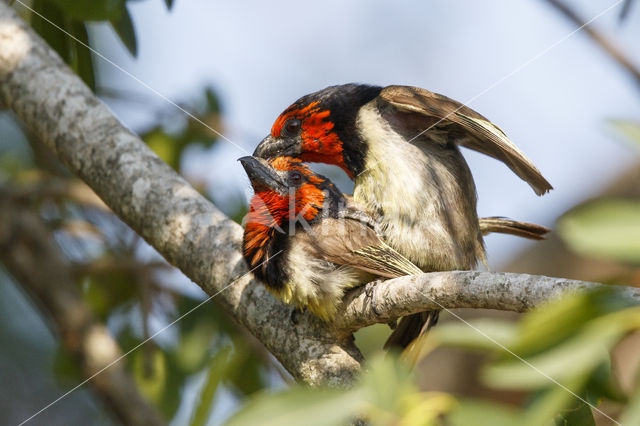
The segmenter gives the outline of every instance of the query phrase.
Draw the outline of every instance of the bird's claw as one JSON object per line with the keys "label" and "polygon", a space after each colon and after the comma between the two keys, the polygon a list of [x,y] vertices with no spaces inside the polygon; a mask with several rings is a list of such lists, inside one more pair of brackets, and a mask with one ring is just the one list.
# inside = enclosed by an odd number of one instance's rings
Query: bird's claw
{"label": "bird's claw", "polygon": [[375,280],[366,284],[364,290],[367,297],[369,301],[371,308],[375,315],[381,315],[377,308],[375,293],[377,286],[382,280]]}

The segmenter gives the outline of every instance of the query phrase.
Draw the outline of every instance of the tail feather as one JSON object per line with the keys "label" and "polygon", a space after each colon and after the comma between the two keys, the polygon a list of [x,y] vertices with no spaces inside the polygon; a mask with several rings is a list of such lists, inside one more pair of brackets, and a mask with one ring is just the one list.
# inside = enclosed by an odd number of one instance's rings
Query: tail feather
{"label": "tail feather", "polygon": [[554,188],[551,185],[542,175],[529,158],[494,124],[486,120],[472,117],[459,112],[455,112],[456,118],[451,120],[459,122],[462,126],[471,131],[474,137],[462,143],[464,146],[490,156],[499,160],[506,164],[513,172],[530,185],[537,195],[542,195]]}
{"label": "tail feather", "polygon": [[531,223],[518,221],[503,217],[488,217],[479,219],[480,229],[483,235],[486,235],[490,233],[497,233],[508,234],[534,240],[540,240],[545,239],[546,235],[552,230],[543,226]]}
{"label": "tail feather", "polygon": [[408,347],[410,343],[419,337],[427,333],[431,327],[435,326],[439,317],[440,310],[433,310],[414,314],[403,317],[383,346],[387,350],[395,348],[402,350]]}

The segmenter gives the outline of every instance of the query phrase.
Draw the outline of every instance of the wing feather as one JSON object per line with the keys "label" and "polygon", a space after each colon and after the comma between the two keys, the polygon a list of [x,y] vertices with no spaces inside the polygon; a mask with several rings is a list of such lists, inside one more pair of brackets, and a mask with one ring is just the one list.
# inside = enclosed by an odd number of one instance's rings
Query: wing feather
{"label": "wing feather", "polygon": [[529,158],[507,137],[503,131],[484,117],[463,104],[447,97],[421,88],[406,86],[389,86],[381,91],[379,98],[391,105],[399,111],[413,113],[423,116],[426,129],[430,127],[442,127],[456,125],[461,131],[461,137],[456,138],[455,142],[461,145],[492,157],[505,163],[513,172],[530,185],[537,194],[541,195],[553,189],[551,185],[542,175]]}
{"label": "wing feather", "polygon": [[311,229],[308,234],[320,256],[325,260],[340,265],[346,265],[384,277],[389,278],[422,273],[420,269],[405,257],[383,242],[372,227],[368,223],[357,220],[346,218],[337,219],[331,218],[325,218],[319,224]]}

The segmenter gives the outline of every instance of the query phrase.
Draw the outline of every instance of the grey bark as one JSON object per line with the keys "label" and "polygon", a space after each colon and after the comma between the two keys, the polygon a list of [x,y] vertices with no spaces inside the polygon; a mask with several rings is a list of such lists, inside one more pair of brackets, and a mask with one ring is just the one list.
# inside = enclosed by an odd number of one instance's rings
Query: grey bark
{"label": "grey bark", "polygon": [[77,175],[90,186],[111,209],[169,261],[179,268],[208,294],[216,298],[227,311],[263,343],[295,378],[311,384],[349,385],[359,370],[362,356],[353,343],[351,331],[363,326],[388,320],[397,316],[439,307],[451,308],[466,307],[524,310],[534,306],[565,289],[577,289],[594,286],[588,283],[569,283],[551,278],[469,272],[430,274],[387,281],[375,292],[377,314],[359,289],[348,296],[343,312],[334,325],[328,326],[310,315],[301,315],[297,326],[290,321],[290,309],[270,295],[249,273],[241,254],[241,228],[226,217],[148,149],[142,141],[122,126],[107,109],[60,59],[4,2],[0,0],[0,101],[12,109],[43,142]]}
{"label": "grey bark", "polygon": [[[377,284],[371,298],[366,294],[364,288],[356,289],[347,295],[340,315],[334,326],[339,329],[353,330],[376,323],[385,323],[402,316],[432,309],[477,308],[522,312],[530,310],[554,298],[567,294],[607,287],[602,284],[582,281],[524,274],[469,271],[450,271],[402,277]],[[640,305],[640,288],[620,286],[614,288]]]}

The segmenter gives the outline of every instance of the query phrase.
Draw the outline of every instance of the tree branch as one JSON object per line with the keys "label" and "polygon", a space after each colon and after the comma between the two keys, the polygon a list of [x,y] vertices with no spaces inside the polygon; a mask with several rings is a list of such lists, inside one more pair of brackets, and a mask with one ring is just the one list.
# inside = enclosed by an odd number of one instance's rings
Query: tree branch
{"label": "tree branch", "polygon": [[[347,295],[339,318],[333,326],[346,331],[354,330],[377,323],[385,323],[399,317],[432,309],[475,308],[525,312],[561,295],[599,288],[612,287],[597,283],[523,274],[468,271],[452,271],[450,272],[438,272],[398,278],[377,284],[372,297],[366,295],[364,288],[358,288]],[[618,289],[631,299],[640,304],[640,288],[619,286]]]}
{"label": "tree branch", "polygon": [[[79,363],[85,375],[90,377],[118,359],[122,353],[118,345],[104,325],[96,320],[84,302],[75,284],[71,266],[61,255],[54,242],[50,231],[37,214],[24,207],[16,205],[11,198],[0,193],[0,202],[3,207],[0,211],[0,259],[9,271],[46,311],[57,327],[63,346]],[[126,371],[123,363],[116,363],[99,374],[90,382],[94,390],[111,409],[123,424],[140,425],[164,425],[164,421],[152,405],[141,396],[136,385]]]}
{"label": "tree branch", "polygon": [[0,101],[13,110],[45,145],[77,175],[92,188],[111,209],[169,261],[176,266],[222,304],[231,315],[241,323],[268,348],[294,377],[312,384],[349,385],[359,370],[362,358],[350,335],[337,333],[310,315],[302,315],[296,327],[290,321],[290,308],[275,299],[249,274],[241,253],[242,228],[226,217],[156,156],[139,138],[128,131],[61,60],[17,15],[4,1],[0,1]]}

